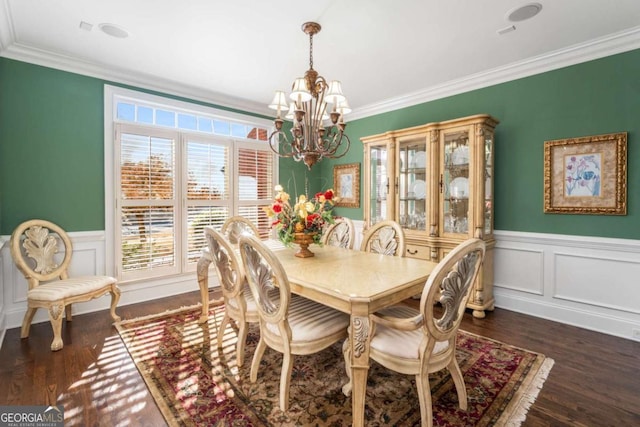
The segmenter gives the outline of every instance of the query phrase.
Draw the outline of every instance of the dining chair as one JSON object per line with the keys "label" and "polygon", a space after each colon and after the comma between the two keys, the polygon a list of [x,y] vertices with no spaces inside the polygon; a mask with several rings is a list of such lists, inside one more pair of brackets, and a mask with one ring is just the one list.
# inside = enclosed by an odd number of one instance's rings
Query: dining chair
{"label": "dining chair", "polygon": [[258,323],[258,313],[255,300],[247,284],[242,266],[232,245],[227,240],[222,233],[209,226],[204,227],[205,238],[210,255],[215,268],[223,296],[225,313],[217,332],[217,348],[222,348],[225,333],[228,325],[233,319],[238,329],[236,351],[237,366],[242,366],[244,361],[244,350],[249,323]]}
{"label": "dining chair", "polygon": [[402,257],[405,255],[405,248],[406,248],[404,232],[399,223],[389,220],[385,220],[377,223],[370,227],[363,238],[361,245],[361,251],[376,253],[386,255],[390,255]]}
{"label": "dining chair", "polygon": [[114,277],[99,275],[88,275],[69,277],[69,266],[71,262],[73,251],[72,243],[67,233],[59,226],[49,221],[38,219],[33,219],[24,222],[17,226],[10,237],[10,252],[19,271],[24,275],[28,282],[27,301],[27,308],[21,328],[21,338],[28,338],[31,324],[38,307],[47,309],[54,337],[50,347],[53,352],[63,348],[62,331],[63,310],[67,322],[72,321],[72,303],[91,301],[110,292],[111,298],[110,315],[115,322],[121,321],[115,310],[121,294]]}
{"label": "dining chair", "polygon": [[[280,382],[279,404],[281,411],[287,411],[289,404],[289,387],[294,355],[307,355],[316,353],[347,337],[347,330],[350,320],[348,315],[300,296],[292,295],[288,278],[280,262],[270,249],[254,236],[241,235],[239,249],[249,285],[257,304],[260,328],[260,339],[254,354],[250,374],[250,382],[255,382],[262,357],[267,346],[283,354],[283,361]],[[272,289],[278,289],[279,299],[273,298]]]}
{"label": "dining chair", "polygon": [[226,237],[228,241],[237,246],[241,234],[248,233],[259,237],[259,232],[255,225],[247,218],[240,216],[234,216],[227,219],[224,223],[221,229],[221,233]]}
{"label": "dining chair", "polygon": [[[419,310],[403,305],[398,305],[383,309],[371,315],[370,350],[369,357],[387,368],[402,374],[414,375],[418,392],[421,414],[422,426],[432,426],[432,403],[429,382],[429,374],[447,368],[456,387],[460,409],[466,410],[468,405],[466,387],[456,357],[456,337],[472,287],[484,258],[485,242],[479,239],[469,239],[459,245],[440,261],[428,278],[421,297]],[[350,366],[350,351],[348,345],[343,345],[346,366]],[[348,393],[350,389],[350,383],[342,389]],[[439,302],[441,307],[435,305]]]}
{"label": "dining chair", "polygon": [[352,220],[343,216],[342,218],[336,219],[334,224],[330,225],[326,232],[324,233],[322,241],[323,244],[331,246],[335,246],[349,249],[353,249],[355,238],[355,228]]}

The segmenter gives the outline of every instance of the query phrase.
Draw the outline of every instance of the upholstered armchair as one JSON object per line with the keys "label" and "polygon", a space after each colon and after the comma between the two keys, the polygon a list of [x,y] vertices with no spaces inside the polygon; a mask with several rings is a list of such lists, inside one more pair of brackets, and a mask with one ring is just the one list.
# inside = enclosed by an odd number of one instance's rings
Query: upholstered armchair
{"label": "upholstered armchair", "polygon": [[[288,278],[282,266],[271,250],[255,237],[247,235],[241,235],[239,248],[246,276],[254,298],[257,303],[260,327],[260,339],[253,357],[250,374],[250,381],[255,382],[262,357],[267,346],[283,354],[283,362],[281,374],[279,399],[281,411],[287,411],[289,403],[289,387],[294,355],[306,355],[318,352],[347,337],[347,328],[349,324],[349,315],[299,296],[292,295]],[[273,291],[277,289],[279,298],[275,299]]]}
{"label": "upholstered armchair", "polygon": [[204,231],[208,249],[218,277],[224,301],[225,314],[217,332],[217,342],[218,348],[222,348],[227,325],[232,321],[236,323],[238,330],[236,348],[236,354],[237,366],[242,366],[244,361],[244,350],[249,323],[258,323],[258,313],[255,300],[246,282],[244,272],[232,245],[226,240],[223,234],[210,227],[205,227]]}
{"label": "upholstered armchair", "polygon": [[62,330],[63,311],[68,322],[72,320],[72,304],[87,301],[111,293],[110,314],[114,321],[121,320],[115,310],[120,297],[120,292],[115,278],[101,275],[69,277],[68,270],[72,258],[73,250],[70,238],[62,228],[49,221],[34,219],[22,223],[13,232],[10,241],[10,249],[12,257],[19,271],[24,275],[28,282],[27,307],[21,330],[21,339],[29,336],[31,323],[38,308],[45,308],[48,312],[54,336],[51,346],[52,351],[63,349]]}
{"label": "upholstered armchair", "polygon": [[[484,257],[485,243],[478,239],[470,239],[459,245],[444,258],[431,273],[422,293],[419,310],[403,305],[397,305],[381,310],[370,317],[373,325],[370,335],[370,358],[389,369],[403,374],[414,375],[418,392],[423,427],[432,426],[432,404],[429,380],[429,374],[447,368],[456,387],[460,409],[466,410],[468,404],[465,384],[456,359],[456,336],[475,280]],[[348,342],[343,347],[347,368],[351,362]],[[347,395],[350,391],[350,382],[342,389]]]}

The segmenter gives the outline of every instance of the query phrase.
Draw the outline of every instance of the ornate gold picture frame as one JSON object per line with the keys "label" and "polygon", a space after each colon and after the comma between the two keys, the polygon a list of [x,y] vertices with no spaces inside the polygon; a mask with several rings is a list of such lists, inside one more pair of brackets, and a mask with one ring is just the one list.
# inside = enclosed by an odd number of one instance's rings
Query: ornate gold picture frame
{"label": "ornate gold picture frame", "polygon": [[351,164],[336,165],[333,170],[334,178],[334,191],[338,199],[336,206],[341,207],[360,208],[360,163],[353,163]]}
{"label": "ornate gold picture frame", "polygon": [[627,215],[627,132],[548,141],[544,142],[544,213],[550,213],[618,215]]}

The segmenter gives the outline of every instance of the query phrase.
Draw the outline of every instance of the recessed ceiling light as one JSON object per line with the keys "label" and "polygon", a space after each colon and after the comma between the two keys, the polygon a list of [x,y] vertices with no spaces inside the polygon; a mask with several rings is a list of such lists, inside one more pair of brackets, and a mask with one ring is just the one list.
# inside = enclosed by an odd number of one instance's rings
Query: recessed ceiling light
{"label": "recessed ceiling light", "polygon": [[104,33],[113,37],[120,38],[127,38],[129,35],[128,31],[116,25],[108,23],[102,23],[98,26]]}
{"label": "recessed ceiling light", "polygon": [[507,20],[514,22],[524,21],[533,17],[541,11],[542,7],[541,3],[529,3],[513,9],[507,12],[506,16]]}

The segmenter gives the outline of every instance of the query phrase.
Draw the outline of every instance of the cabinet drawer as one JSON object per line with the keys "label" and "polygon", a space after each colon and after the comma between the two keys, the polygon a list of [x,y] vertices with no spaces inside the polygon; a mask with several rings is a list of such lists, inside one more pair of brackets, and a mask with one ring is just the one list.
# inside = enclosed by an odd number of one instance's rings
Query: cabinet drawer
{"label": "cabinet drawer", "polygon": [[415,258],[426,260],[430,260],[430,251],[431,253],[430,247],[417,245],[413,244],[407,244],[406,247],[405,256]]}

